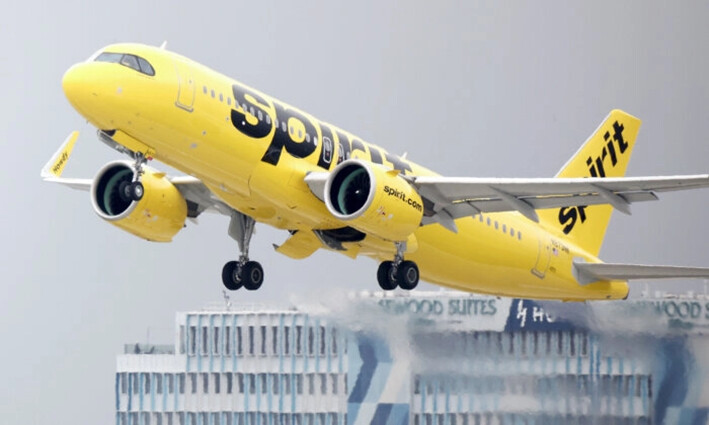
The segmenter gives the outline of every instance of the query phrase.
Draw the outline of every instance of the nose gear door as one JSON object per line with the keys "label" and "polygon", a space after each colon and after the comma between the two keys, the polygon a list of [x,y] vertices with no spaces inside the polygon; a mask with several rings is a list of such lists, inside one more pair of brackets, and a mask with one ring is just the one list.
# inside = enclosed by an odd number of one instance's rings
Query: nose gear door
{"label": "nose gear door", "polygon": [[174,63],[178,81],[178,89],[177,98],[175,104],[176,106],[189,112],[193,112],[193,108],[195,96],[195,85],[193,77],[188,66],[176,59]]}

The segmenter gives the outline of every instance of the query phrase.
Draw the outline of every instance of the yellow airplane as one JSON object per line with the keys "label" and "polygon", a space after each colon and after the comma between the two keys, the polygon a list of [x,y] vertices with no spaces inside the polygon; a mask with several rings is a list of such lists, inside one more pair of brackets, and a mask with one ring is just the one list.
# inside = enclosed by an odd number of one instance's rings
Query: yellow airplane
{"label": "yellow airplane", "polygon": [[[230,216],[228,234],[237,241],[242,255],[224,266],[221,279],[228,290],[260,288],[265,274],[259,263],[249,259],[249,245],[256,221],[289,231],[290,236],[276,251],[293,258],[305,258],[322,247],[354,258],[362,254],[381,261],[376,276],[381,289],[413,289],[421,278],[436,284],[467,291],[505,296],[572,301],[627,298],[629,290],[626,280],[638,278],[709,277],[709,268],[696,268],[602,263],[597,257],[613,208],[628,214],[630,203],[657,199],[658,192],[709,187],[709,175],[623,178],[640,128],[639,119],[615,109],[554,178],[448,178],[366,142],[356,136],[186,58],[165,49],[137,44],[116,44],[105,47],[85,61],[72,66],[63,76],[63,89],[71,105],[97,129],[99,139],[132,159],[107,163],[93,179],[73,179],[61,177],[79,133],[73,132],[40,172],[43,179],[90,191],[94,210],[103,219],[132,234],[151,241],[169,242],[189,219],[209,211]],[[153,158],[184,172],[185,176],[171,177],[146,165]]]}

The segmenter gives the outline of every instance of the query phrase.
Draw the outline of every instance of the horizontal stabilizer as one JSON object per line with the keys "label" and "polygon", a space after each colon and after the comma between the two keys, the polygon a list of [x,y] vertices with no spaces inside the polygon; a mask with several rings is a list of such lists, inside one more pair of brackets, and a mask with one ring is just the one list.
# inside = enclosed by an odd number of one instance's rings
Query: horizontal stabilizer
{"label": "horizontal stabilizer", "polygon": [[587,263],[580,259],[575,259],[573,263],[573,273],[578,282],[583,285],[598,281],[617,280],[650,279],[693,278],[705,278],[709,279],[709,268],[697,267],[625,264],[619,263]]}

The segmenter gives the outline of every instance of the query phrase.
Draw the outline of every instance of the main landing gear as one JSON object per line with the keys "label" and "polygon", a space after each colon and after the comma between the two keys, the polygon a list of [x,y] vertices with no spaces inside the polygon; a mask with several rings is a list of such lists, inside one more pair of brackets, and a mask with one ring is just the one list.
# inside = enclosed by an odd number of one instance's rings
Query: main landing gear
{"label": "main landing gear", "polygon": [[419,279],[419,271],[415,262],[411,261],[404,261],[403,254],[406,249],[405,242],[396,243],[397,252],[393,261],[385,261],[380,264],[377,273],[377,279],[380,287],[384,290],[392,290],[398,287],[405,290],[412,290],[418,285]]}
{"label": "main landing gear", "polygon": [[241,254],[237,261],[230,261],[225,264],[222,271],[222,280],[225,287],[230,290],[237,290],[243,286],[246,290],[256,290],[260,288],[263,282],[264,274],[262,266],[257,262],[253,261],[249,261],[248,254],[250,242],[254,230],[255,220],[252,218],[233,210],[229,227],[229,235],[237,241]]}
{"label": "main landing gear", "polygon": [[149,160],[141,153],[134,153],[133,155],[135,159],[135,170],[132,181],[122,181],[119,185],[119,195],[122,199],[122,200],[127,202],[132,201],[137,202],[141,200],[144,194],[144,187],[140,180],[141,177],[144,172],[143,167],[147,162]]}

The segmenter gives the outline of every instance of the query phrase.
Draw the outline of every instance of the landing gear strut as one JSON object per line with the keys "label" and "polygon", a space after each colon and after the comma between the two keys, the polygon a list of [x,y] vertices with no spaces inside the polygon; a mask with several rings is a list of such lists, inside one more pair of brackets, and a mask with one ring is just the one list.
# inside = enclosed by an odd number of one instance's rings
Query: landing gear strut
{"label": "landing gear strut", "polygon": [[144,187],[140,180],[140,178],[144,172],[143,167],[148,160],[142,153],[134,153],[133,155],[135,159],[135,171],[131,181],[122,181],[119,185],[118,189],[119,191],[119,195],[123,201],[130,202],[137,202],[141,200],[144,194]]}
{"label": "landing gear strut", "polygon": [[237,290],[243,286],[246,290],[256,290],[260,288],[263,282],[264,276],[263,268],[258,262],[250,261],[248,256],[250,241],[254,231],[255,219],[233,210],[229,227],[229,235],[237,241],[241,253],[237,261],[230,261],[225,264],[222,271],[222,280],[225,287],[230,290]]}
{"label": "landing gear strut", "polygon": [[402,242],[396,242],[397,252],[393,261],[385,261],[380,264],[377,273],[377,279],[380,287],[384,290],[394,290],[397,286],[405,290],[412,290],[418,285],[419,279],[419,271],[415,262],[411,261],[405,261],[402,256],[406,249],[406,244]]}

